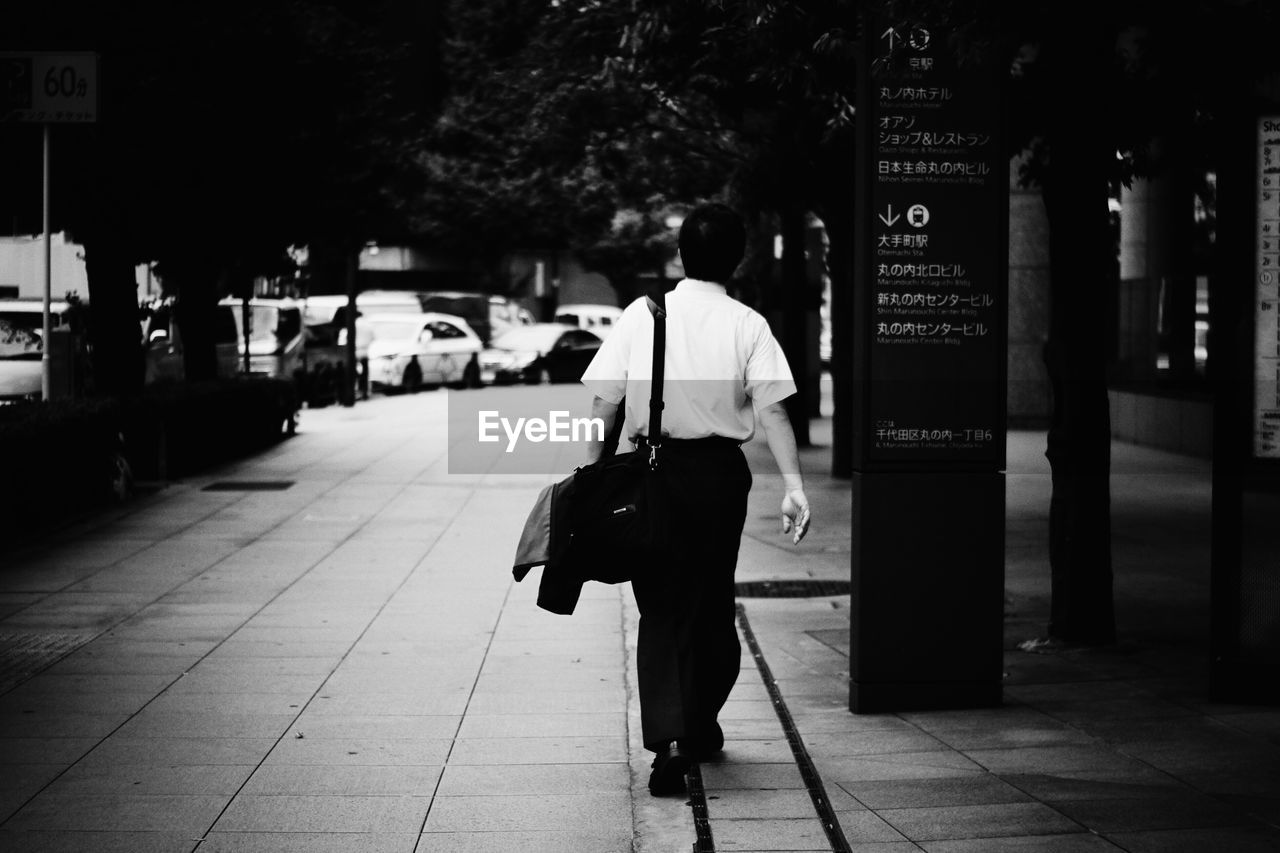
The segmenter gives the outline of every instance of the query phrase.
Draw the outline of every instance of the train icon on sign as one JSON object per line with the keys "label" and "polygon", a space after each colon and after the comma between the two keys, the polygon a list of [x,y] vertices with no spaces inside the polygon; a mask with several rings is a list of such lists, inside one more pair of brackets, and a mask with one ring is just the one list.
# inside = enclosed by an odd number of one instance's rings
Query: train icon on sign
{"label": "train icon on sign", "polygon": [[915,228],[922,228],[930,221],[930,213],[927,207],[921,204],[914,204],[908,210],[906,216],[908,223]]}

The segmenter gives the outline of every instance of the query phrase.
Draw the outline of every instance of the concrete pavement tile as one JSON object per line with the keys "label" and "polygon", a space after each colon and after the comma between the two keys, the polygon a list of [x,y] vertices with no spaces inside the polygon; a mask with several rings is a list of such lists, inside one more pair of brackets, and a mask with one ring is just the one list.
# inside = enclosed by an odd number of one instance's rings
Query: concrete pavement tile
{"label": "concrete pavement tile", "polygon": [[719,720],[727,743],[740,741],[759,740],[776,740],[780,735],[782,727],[776,718],[772,720],[766,719],[740,720]]}
{"label": "concrete pavement tile", "polygon": [[429,692],[394,692],[372,691],[361,693],[331,693],[326,686],[307,706],[307,714],[350,716],[373,715],[393,715],[461,716],[468,708],[469,692],[459,691],[447,693]]}
{"label": "concrete pavement tile", "polygon": [[485,672],[516,672],[528,669],[545,667],[554,670],[573,667],[600,667],[616,670],[619,665],[621,649],[603,652],[598,649],[578,649],[567,652],[555,651],[543,651],[535,652],[527,650],[504,651],[496,651],[491,648],[488,655],[484,657]]}
{"label": "concrete pavement tile", "polygon": [[161,675],[172,679],[179,676],[199,661],[199,655],[175,656],[87,656],[76,653],[71,655],[44,671],[50,675]]}
{"label": "concrete pavement tile", "polygon": [[200,660],[199,667],[201,672],[216,673],[238,673],[254,676],[267,675],[274,676],[297,675],[329,675],[342,659],[339,655],[328,657],[317,656],[313,657],[236,656],[215,654]]}
{"label": "concrete pavement tile", "polygon": [[152,764],[95,765],[81,762],[68,769],[49,789],[49,793],[69,794],[223,795],[230,797],[236,793],[253,771],[253,765],[199,765],[179,766]]}
{"label": "concrete pavement tile", "polygon": [[239,639],[233,636],[220,645],[209,657],[210,661],[268,658],[295,659],[302,658],[314,658],[336,663],[350,648],[350,640],[316,641],[299,641],[295,642]]}
{"label": "concrete pavement tile", "polygon": [[814,754],[833,757],[884,754],[888,753],[897,754],[912,752],[936,752],[945,746],[934,737],[921,731],[886,729],[861,732],[841,733],[827,732],[804,734],[803,739],[808,749]]}
{"label": "concrete pavement tile", "polygon": [[1035,705],[1062,721],[1087,727],[1090,723],[1115,720],[1158,720],[1189,717],[1196,713],[1192,708],[1153,696],[1145,697],[1120,698],[1094,702],[1055,702]]}
{"label": "concrete pavement tile", "polygon": [[438,797],[433,804],[424,829],[424,833],[453,832],[563,831],[565,827],[603,828],[610,827],[624,828],[629,841],[631,830],[631,808],[629,791],[621,790],[615,793],[564,795]]}
{"label": "concrete pavement tile", "polygon": [[293,765],[264,765],[256,770],[244,789],[245,795],[364,796],[430,797],[435,793],[442,766],[394,765],[375,766]]}
{"label": "concrete pavement tile", "polygon": [[297,796],[277,795],[263,796],[241,794],[230,804],[213,829],[219,832],[357,833],[410,833],[419,831],[431,803],[429,798],[374,796]]}
{"label": "concrete pavement tile", "polygon": [[1021,725],[1002,728],[998,727],[953,729],[942,728],[930,731],[933,737],[954,749],[965,751],[970,750],[1051,746],[1089,746],[1098,744],[1098,739],[1079,729],[1071,726],[1046,721],[1036,725]]}
{"label": "concrete pavement tile", "polygon": [[1280,744],[1280,711],[1264,711],[1252,710],[1212,715],[1214,719],[1223,724],[1247,733],[1264,738],[1275,744]]}
{"label": "concrete pavement tile", "polygon": [[1088,771],[1058,774],[1000,774],[1005,781],[1041,801],[1059,801],[1082,799],[1130,800],[1148,798],[1163,798],[1187,792],[1188,788],[1167,775],[1152,768],[1138,767],[1132,772],[1109,773]]}
{"label": "concrete pavement tile", "polygon": [[547,795],[580,794],[594,791],[625,790],[630,782],[626,763],[619,762],[596,764],[466,765],[450,764],[445,770],[438,793],[440,797],[500,795]]}
{"label": "concrete pavement tile", "polygon": [[1219,765],[1202,769],[1188,769],[1178,768],[1174,773],[1180,781],[1213,795],[1222,796],[1273,796],[1280,788],[1280,767],[1273,763],[1257,763],[1242,761],[1233,765]]}
{"label": "concrete pavement tile", "polygon": [[908,780],[950,778],[973,778],[985,772],[982,768],[957,753],[928,753],[920,752],[897,756],[886,754],[882,755],[838,758],[814,757],[823,778],[844,787],[848,783],[889,780]]}
{"label": "concrete pavement tile", "polygon": [[1209,797],[1188,792],[1173,796],[1155,797],[1117,801],[1103,799],[1051,801],[1049,805],[1092,831],[1103,833],[1239,825],[1247,822],[1246,814]]}
{"label": "concrete pavement tile", "polygon": [[325,690],[337,693],[357,693],[382,691],[394,688],[404,690],[418,685],[422,693],[453,693],[470,691],[475,681],[474,675],[458,676],[446,678],[425,677],[420,670],[395,667],[358,669],[356,665],[345,663],[325,681]]}
{"label": "concrete pavement tile", "polygon": [[450,764],[471,764],[494,765],[517,764],[596,764],[627,761],[625,739],[622,732],[611,736],[559,738],[499,738],[457,739],[449,758]]}
{"label": "concrete pavement tile", "polygon": [[734,720],[777,720],[777,714],[771,701],[762,700],[758,701],[741,701],[729,700],[721,711],[719,717],[721,721]]}
{"label": "concrete pavement tile", "polygon": [[729,789],[756,789],[769,790],[792,789],[805,789],[805,784],[795,763],[765,764],[742,764],[725,762],[714,764],[710,763],[701,765],[704,786],[708,793]]}
{"label": "concrete pavement tile", "polygon": [[0,740],[0,768],[16,765],[43,764],[71,765],[100,743],[98,738],[5,738]]}
{"label": "concrete pavement tile", "polygon": [[987,838],[1035,834],[1076,833],[1082,829],[1080,825],[1044,804],[1023,802],[999,804],[893,809],[879,809],[878,814],[910,840],[921,841],[946,839]]}
{"label": "concrete pavement tile", "polygon": [[1115,853],[1120,848],[1099,836],[1087,833],[1069,833],[1056,835],[1040,835],[1015,837],[928,841],[922,842],[917,849],[923,848],[928,853]]}
{"label": "concrete pavement tile", "polygon": [[33,794],[55,779],[58,775],[67,769],[68,765],[62,764],[11,764],[6,762],[0,765],[0,791],[11,792],[25,792]]}
{"label": "concrete pavement tile", "polygon": [[1051,746],[988,750],[980,749],[966,751],[967,755],[990,771],[1002,774],[1027,773],[1045,773],[1052,774],[1088,771],[1119,772],[1142,769],[1146,766],[1134,759],[1106,747],[1092,746]]}
{"label": "concrete pavement tile", "polygon": [[511,692],[530,693],[547,691],[598,692],[607,692],[613,695],[623,695],[623,674],[619,672],[570,670],[561,672],[537,671],[518,673],[491,673],[485,670],[475,682],[476,693],[507,693]]}
{"label": "concrete pavement tile", "polygon": [[179,657],[190,656],[199,657],[211,652],[217,644],[209,641],[148,641],[117,638],[113,632],[109,631],[78,650],[77,655],[100,656],[116,655],[129,656],[174,656]]}
{"label": "concrete pavement tile", "polygon": [[168,690],[175,694],[203,693],[208,694],[237,693],[275,693],[309,697],[320,687],[324,680],[322,675],[289,675],[243,674],[232,672],[205,672],[197,667],[178,679]]}
{"label": "concrete pavement tile", "polygon": [[449,754],[452,741],[445,739],[396,739],[374,740],[356,736],[344,739],[300,739],[290,736],[280,741],[267,758],[267,765],[332,765],[336,766],[375,765],[442,765]]}
{"label": "concrete pavement tile", "polygon": [[4,738],[49,738],[78,737],[99,738],[104,737],[116,729],[129,718],[129,714],[92,714],[19,712],[15,713],[0,713],[0,735]]}
{"label": "concrete pavement tile", "polygon": [[846,839],[854,850],[859,849],[859,844],[900,844],[908,840],[881,816],[870,810],[838,811],[836,815]]}
{"label": "concrete pavement tile", "polygon": [[[240,738],[277,738],[294,723],[295,714],[245,714],[241,713],[158,711],[147,707],[120,728],[119,735],[128,738],[180,738],[203,737]],[[211,705],[217,707],[215,700]]]}
{"label": "concrete pavement tile", "polygon": [[16,831],[5,829],[0,831],[0,849],[17,853],[190,853],[197,836],[187,833],[167,831],[146,832],[72,831],[59,830],[45,831]]}
{"label": "concrete pavement tile", "polygon": [[626,706],[626,699],[621,690],[611,690],[598,692],[530,693],[502,692],[479,694],[472,697],[466,712],[486,715],[503,714],[558,714],[619,712]]}
{"label": "concrete pavement tile", "polygon": [[72,830],[126,832],[181,832],[197,838],[215,820],[229,800],[229,796],[188,796],[174,795],[54,793],[45,792],[29,803],[6,822],[5,828],[16,830]]}
{"label": "concrete pavement tile", "polygon": [[1277,853],[1280,849],[1280,832],[1273,828],[1243,826],[1208,829],[1191,829],[1117,833],[1111,834],[1111,839],[1129,853],[1201,853],[1223,851],[1233,853]]}
{"label": "concrete pavement tile", "polygon": [[277,741],[272,738],[127,738],[115,736],[106,740],[82,760],[93,766],[128,764],[186,766],[211,765],[257,765]]}
{"label": "concrete pavement tile", "polygon": [[868,782],[845,782],[840,786],[867,808],[880,809],[994,804],[1030,801],[1030,797],[1020,790],[996,777],[988,775],[967,776],[936,779],[883,780]]}
{"label": "concrete pavement tile", "polygon": [[[500,637],[494,639],[490,647],[490,654],[502,657],[517,656],[528,653],[539,655],[550,655],[554,654],[575,656],[598,653],[603,644],[591,642],[591,638],[571,639],[540,639],[536,638],[522,639]],[[609,638],[610,643],[616,641],[619,654],[623,651],[621,638]]]}
{"label": "concrete pavement tile", "polygon": [[871,715],[858,715],[851,713],[843,703],[835,707],[816,708],[808,710],[794,706],[789,699],[788,704],[797,727],[803,734],[816,733],[850,733],[880,731],[919,732],[920,728],[896,715],[881,714]]}
{"label": "concrete pavement tile", "polygon": [[97,693],[113,695],[126,694],[145,694],[154,696],[174,682],[174,677],[161,675],[90,675],[78,674],[58,675],[41,673],[23,684],[12,694],[35,695]]}
{"label": "concrete pavement tile", "polygon": [[730,851],[758,850],[777,851],[805,851],[830,849],[825,830],[815,816],[803,819],[742,820],[738,819],[713,820],[712,831],[717,850]]}
{"label": "concrete pavement tile", "polygon": [[775,790],[734,789],[721,788],[707,796],[708,813],[714,824],[721,819],[789,819],[812,818],[815,814],[815,807],[808,791],[801,789]]}
{"label": "concrete pavement tile", "polygon": [[454,737],[462,720],[461,716],[437,715],[343,715],[311,713],[309,709],[292,725],[291,733],[301,733],[308,739],[346,739],[354,736],[374,740],[407,739],[449,739]]}
{"label": "concrete pavement tile", "polygon": [[274,832],[218,832],[209,832],[199,849],[200,853],[412,853],[418,838],[417,832],[407,833],[296,833]]}
{"label": "concrete pavement tile", "polygon": [[305,706],[307,697],[299,697],[284,693],[176,693],[166,692],[157,697],[148,704],[146,710],[161,713],[206,713],[282,715],[296,716]]}
{"label": "concrete pavement tile", "polygon": [[623,712],[611,713],[481,715],[469,713],[463,720],[458,736],[464,738],[542,737],[603,736],[617,734],[626,731],[626,717]]}
{"label": "concrete pavement tile", "polygon": [[613,830],[548,831],[430,832],[423,834],[414,853],[513,853],[580,853],[631,853],[633,848],[630,827]]}
{"label": "concrete pavement tile", "polygon": [[788,743],[776,733],[774,738],[740,739],[727,737],[722,757],[716,757],[716,761],[727,761],[744,764],[755,763],[786,763],[795,759]]}

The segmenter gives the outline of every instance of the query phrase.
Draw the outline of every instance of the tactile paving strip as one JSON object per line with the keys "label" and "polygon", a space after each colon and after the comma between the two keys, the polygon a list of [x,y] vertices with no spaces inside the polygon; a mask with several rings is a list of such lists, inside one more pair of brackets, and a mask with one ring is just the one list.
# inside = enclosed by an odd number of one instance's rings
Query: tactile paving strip
{"label": "tactile paving strip", "polygon": [[89,634],[29,632],[0,632],[0,692],[5,692],[86,643],[94,637]]}

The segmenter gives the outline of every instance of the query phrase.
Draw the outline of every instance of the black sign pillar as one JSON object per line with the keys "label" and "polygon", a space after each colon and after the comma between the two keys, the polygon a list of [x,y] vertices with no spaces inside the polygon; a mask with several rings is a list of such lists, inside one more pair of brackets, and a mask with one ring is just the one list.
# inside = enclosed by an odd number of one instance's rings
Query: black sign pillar
{"label": "black sign pillar", "polygon": [[870,27],[865,40],[858,109],[858,176],[854,343],[855,399],[850,709],[859,712],[996,705],[1001,697],[1003,604],[1007,301],[1008,167],[1001,137],[1002,68],[958,65],[944,32],[904,21]]}
{"label": "black sign pillar", "polygon": [[1224,118],[1218,138],[1218,223],[1217,268],[1211,284],[1210,375],[1215,393],[1213,472],[1212,612],[1210,700],[1229,703],[1280,703],[1280,579],[1280,426],[1280,104],[1264,104]]}

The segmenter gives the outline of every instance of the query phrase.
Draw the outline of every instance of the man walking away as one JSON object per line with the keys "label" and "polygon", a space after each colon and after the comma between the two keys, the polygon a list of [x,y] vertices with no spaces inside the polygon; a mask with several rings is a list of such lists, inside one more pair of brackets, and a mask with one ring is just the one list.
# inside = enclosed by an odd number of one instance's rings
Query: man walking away
{"label": "man walking away", "polygon": [[[783,353],[762,315],[728,296],[725,287],[744,255],[745,231],[739,215],[722,204],[697,207],[680,227],[679,248],[686,276],[667,296],[664,404],[659,467],[671,511],[671,558],[631,582],[640,614],[637,660],[644,744],[656,754],[648,787],[655,796],[685,793],[685,773],[693,761],[715,756],[723,748],[723,733],[717,718],[738,677],[741,651],[735,626],[734,573],[752,477],[739,445],[753,437],[758,422],[783,477],[782,526],[797,544],[809,529],[810,511],[804,492],[794,434],[781,401],[797,390]],[[581,379],[594,394],[592,416],[602,418],[609,434],[625,397],[623,435],[637,447],[646,447],[654,320],[643,298],[629,305]],[[593,442],[587,454],[593,463],[603,454],[604,442]]]}

